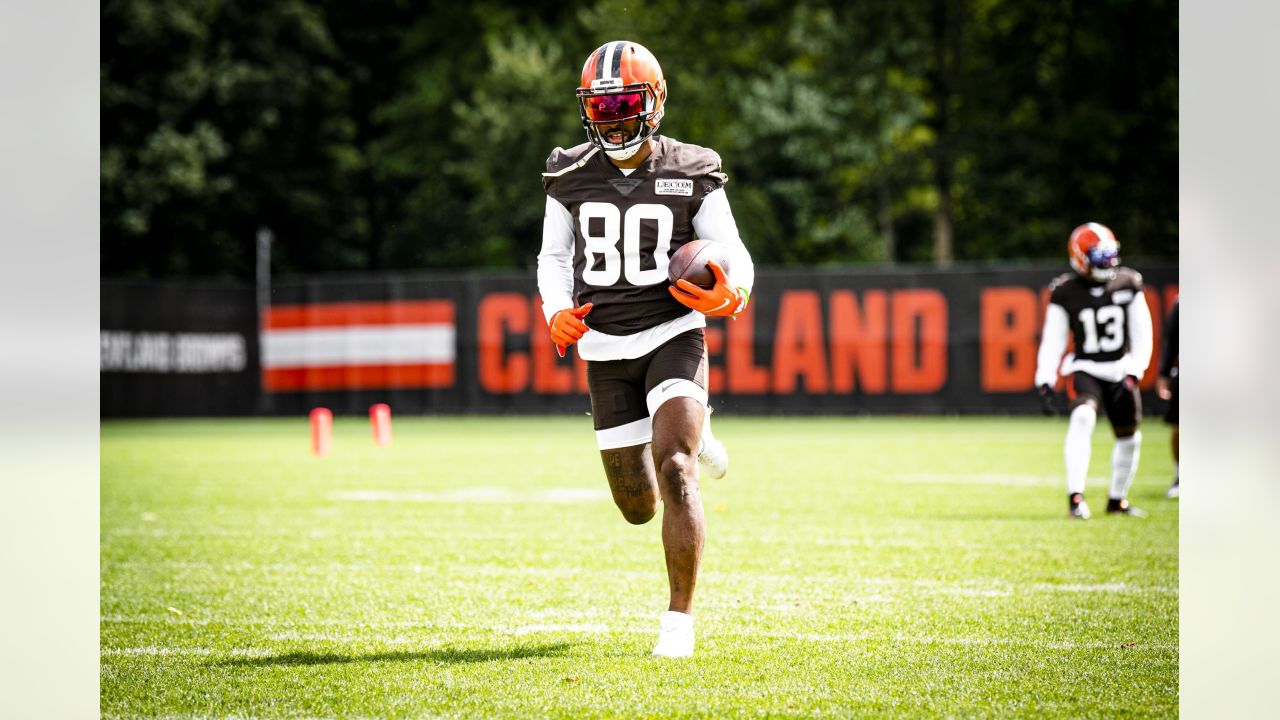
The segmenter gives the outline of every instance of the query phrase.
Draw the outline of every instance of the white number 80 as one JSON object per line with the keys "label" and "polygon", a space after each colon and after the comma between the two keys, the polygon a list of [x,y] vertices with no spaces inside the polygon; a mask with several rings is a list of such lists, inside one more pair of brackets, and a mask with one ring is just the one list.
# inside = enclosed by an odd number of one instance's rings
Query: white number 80
{"label": "white number 80", "polygon": [[[594,286],[612,286],[624,275],[629,283],[636,286],[653,285],[667,280],[668,256],[673,229],[673,215],[669,207],[657,204],[636,204],[629,208],[623,218],[617,206],[610,203],[584,202],[579,209],[579,223],[584,242],[585,268],[582,280]],[[652,220],[657,222],[657,244],[653,251],[654,268],[641,270],[641,220]],[[591,235],[589,222],[595,218],[603,219],[603,234]],[[597,257],[603,258],[603,268],[596,269]],[[617,244],[621,234],[624,246],[620,254]]]}

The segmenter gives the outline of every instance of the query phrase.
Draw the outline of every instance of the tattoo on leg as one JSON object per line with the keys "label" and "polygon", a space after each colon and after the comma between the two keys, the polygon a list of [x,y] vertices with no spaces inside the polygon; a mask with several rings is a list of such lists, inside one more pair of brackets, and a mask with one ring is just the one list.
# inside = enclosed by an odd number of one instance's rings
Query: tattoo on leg
{"label": "tattoo on leg", "polygon": [[639,498],[644,496],[648,488],[648,484],[641,478],[616,477],[611,477],[610,480],[611,487],[617,492],[633,498]]}
{"label": "tattoo on leg", "polygon": [[644,455],[648,452],[647,447],[642,453],[631,453],[624,449],[604,451],[607,478],[615,495],[623,495],[632,498],[642,498],[653,494],[653,482],[649,477],[644,462]]}

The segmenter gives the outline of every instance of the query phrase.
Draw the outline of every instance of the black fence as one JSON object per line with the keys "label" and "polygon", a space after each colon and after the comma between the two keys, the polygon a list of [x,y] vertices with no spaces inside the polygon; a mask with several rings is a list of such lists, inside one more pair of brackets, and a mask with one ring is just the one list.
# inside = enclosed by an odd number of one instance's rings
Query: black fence
{"label": "black fence", "polygon": [[[585,366],[573,353],[559,359],[547,336],[532,273],[467,273],[292,279],[273,283],[270,306],[258,312],[252,285],[102,282],[102,412],[103,417],[301,414],[318,405],[342,414],[363,414],[372,403],[386,402],[398,413],[587,413]],[[968,266],[946,270],[918,268],[759,270],[748,312],[734,320],[712,319],[707,330],[712,402],[719,409],[746,414],[968,413],[1037,413],[1032,389],[1037,347],[1047,294],[1045,286],[1064,264]],[[1176,265],[1135,264],[1144,274],[1159,350],[1162,321],[1178,292]],[[1143,383],[1148,412],[1161,408],[1152,391],[1155,357]]]}

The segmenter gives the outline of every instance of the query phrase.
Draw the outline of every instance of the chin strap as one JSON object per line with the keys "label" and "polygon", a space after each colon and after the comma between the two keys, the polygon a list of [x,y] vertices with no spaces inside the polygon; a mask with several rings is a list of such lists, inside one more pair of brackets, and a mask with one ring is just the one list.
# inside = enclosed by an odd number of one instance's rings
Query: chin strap
{"label": "chin strap", "polygon": [[606,155],[615,160],[626,160],[634,156],[644,144],[644,141],[629,148],[618,150],[605,150]]}

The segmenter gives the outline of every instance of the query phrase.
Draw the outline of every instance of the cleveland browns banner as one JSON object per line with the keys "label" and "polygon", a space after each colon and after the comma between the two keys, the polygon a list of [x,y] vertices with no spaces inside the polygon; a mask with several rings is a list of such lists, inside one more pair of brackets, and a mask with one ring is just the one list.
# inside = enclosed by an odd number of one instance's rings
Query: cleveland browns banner
{"label": "cleveland browns banner", "polygon": [[[275,281],[269,306],[254,313],[253,287],[222,288],[221,311],[212,312],[199,295],[157,286],[152,294],[136,284],[103,283],[102,415],[301,414],[320,404],[338,413],[363,414],[373,403],[386,402],[398,413],[528,413],[589,411],[584,363],[572,352],[560,359],[547,335],[532,273],[470,273],[458,275],[421,274]],[[1032,383],[1049,279],[1067,270],[1064,262],[1013,267],[987,266],[943,270],[915,267],[830,270],[760,270],[747,312],[733,320],[713,319],[706,330],[711,398],[716,409],[744,413],[1038,413]],[[1178,292],[1176,265],[1134,264],[1144,274],[1146,299],[1153,315],[1158,353],[1164,318]],[[1157,357],[1143,380],[1148,413],[1162,409],[1152,390]]]}

